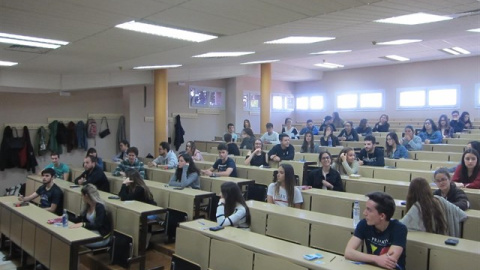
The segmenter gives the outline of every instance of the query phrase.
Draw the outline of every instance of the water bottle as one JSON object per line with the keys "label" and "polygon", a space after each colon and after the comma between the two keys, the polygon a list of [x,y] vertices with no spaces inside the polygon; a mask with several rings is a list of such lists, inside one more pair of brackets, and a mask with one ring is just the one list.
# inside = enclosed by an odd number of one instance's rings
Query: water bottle
{"label": "water bottle", "polygon": [[66,209],[64,209],[63,212],[62,219],[62,223],[63,227],[68,227],[68,214]]}
{"label": "water bottle", "polygon": [[332,147],[332,139],[330,135],[328,138],[328,147]]}
{"label": "water bottle", "polygon": [[355,229],[357,225],[360,221],[360,209],[359,202],[357,201],[354,202],[353,213],[353,226]]}

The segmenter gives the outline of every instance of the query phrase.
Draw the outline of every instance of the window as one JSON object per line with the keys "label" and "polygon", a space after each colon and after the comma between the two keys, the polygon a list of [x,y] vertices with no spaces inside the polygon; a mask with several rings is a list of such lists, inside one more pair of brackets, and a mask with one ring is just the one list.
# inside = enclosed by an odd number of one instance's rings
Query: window
{"label": "window", "polygon": [[224,109],[225,103],[225,89],[207,87],[195,86],[190,86],[189,89],[190,100],[189,105],[190,108],[209,108]]}
{"label": "window", "polygon": [[314,110],[318,111],[324,109],[324,96],[314,96],[306,97],[308,96],[305,96],[301,97],[297,97],[296,100],[296,109],[299,110]]}
{"label": "window", "polygon": [[290,95],[280,94],[273,94],[272,97],[272,110],[277,111],[293,111],[295,107],[295,101],[294,97]]}
{"label": "window", "polygon": [[384,108],[384,103],[383,99],[384,95],[383,91],[379,90],[375,91],[360,91],[348,93],[339,94],[336,96],[337,104],[337,109],[344,110],[380,110]]}
{"label": "window", "polygon": [[420,109],[443,108],[454,108],[458,106],[458,98],[459,86],[442,86],[438,87],[429,87],[415,88],[397,89],[397,101],[398,99],[397,108],[400,109]]}
{"label": "window", "polygon": [[261,97],[259,92],[255,92],[245,91],[243,94],[243,107],[245,111],[258,111],[260,108],[260,103]]}
{"label": "window", "polygon": [[479,83],[475,85],[475,106],[476,108],[480,108],[480,83]]}

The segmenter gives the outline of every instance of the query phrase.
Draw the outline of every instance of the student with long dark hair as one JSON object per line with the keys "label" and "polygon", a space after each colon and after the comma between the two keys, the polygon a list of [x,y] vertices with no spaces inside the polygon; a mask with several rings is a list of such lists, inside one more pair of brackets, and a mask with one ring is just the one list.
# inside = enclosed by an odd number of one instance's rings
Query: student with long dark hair
{"label": "student with long dark hair", "polygon": [[466,129],[472,129],[473,127],[473,126],[470,119],[470,115],[467,111],[463,111],[459,119],[459,123],[460,121],[463,125],[465,130]]}
{"label": "student with long dark hair", "polygon": [[406,225],[409,230],[423,231],[438,234],[460,237],[461,228],[460,223],[466,219],[467,215],[458,207],[439,196],[435,196],[432,194],[430,185],[425,178],[416,178],[411,181],[408,192],[406,202],[406,208],[407,212],[403,218],[400,221]]}
{"label": "student with long dark hair", "polygon": [[139,172],[133,169],[128,171],[127,171],[125,180],[124,180],[120,191],[118,195],[122,201],[134,200],[146,203],[153,204],[153,198],[152,194],[149,189],[146,185]]}
{"label": "student with long dark hair", "polygon": [[411,151],[415,151],[422,150],[423,147],[422,140],[419,136],[415,135],[415,131],[412,125],[407,125],[404,130],[404,136],[402,139],[402,145],[405,146],[407,150]]}
{"label": "student with long dark hair", "polygon": [[438,122],[438,128],[443,136],[443,138],[451,138],[454,132],[454,129],[450,127],[450,124],[447,115],[443,114],[441,115],[440,116]]}
{"label": "student with long dark hair", "polygon": [[324,134],[320,139],[320,145],[323,146],[329,146],[329,141],[331,138],[332,145],[330,146],[334,147],[338,146],[340,144],[338,138],[334,135],[333,134],[333,128],[331,125],[327,125],[324,130]]}
{"label": "student with long dark hair", "polygon": [[457,187],[463,187],[467,188],[480,189],[480,159],[478,151],[472,148],[468,148],[464,153],[462,157],[462,161],[460,165],[458,165],[455,171],[452,181],[456,183]]}
{"label": "student with long dark hair", "polygon": [[388,115],[384,114],[383,113],[380,117],[379,122],[376,123],[373,129],[373,132],[388,132],[389,130],[390,125],[388,122],[389,118]]}
{"label": "student with long dark hair", "polygon": [[339,140],[342,141],[359,141],[359,138],[357,132],[353,127],[353,122],[351,121],[345,121],[343,125],[344,127],[344,128],[340,133],[338,137]]}
{"label": "student with long dark hair", "polygon": [[102,158],[99,157],[97,152],[95,148],[89,148],[87,151],[86,156],[92,156],[96,158],[96,162],[97,166],[103,170],[104,170],[104,166]]}
{"label": "student with long dark hair", "polygon": [[398,159],[402,158],[406,159],[410,156],[408,156],[408,151],[405,146],[401,145],[398,138],[397,134],[394,132],[390,132],[386,137],[386,157],[394,159]]}
{"label": "student with long dark hair", "polygon": [[257,166],[258,167],[263,166],[267,166],[269,165],[268,161],[268,157],[266,152],[263,152],[263,143],[260,139],[256,139],[258,140],[255,140],[255,150],[248,153],[245,160],[245,165]]}
{"label": "student with long dark hair", "polygon": [[371,135],[372,133],[372,128],[368,126],[368,120],[364,118],[365,119],[361,119],[359,124],[355,130],[356,130],[357,134],[364,136]]}
{"label": "student with long dark hair", "polygon": [[331,166],[332,162],[332,158],[330,153],[326,151],[321,151],[319,155],[319,159],[321,166],[321,168],[311,171],[308,175],[307,181],[307,185],[314,188],[330,190],[339,191],[344,191],[343,184],[340,174],[333,168]]}
{"label": "student with long dark hair", "polygon": [[191,187],[195,189],[200,189],[200,185],[199,178],[200,172],[197,168],[193,160],[189,154],[184,153],[179,156],[178,161],[178,166],[175,172],[171,177],[169,183],[170,186],[183,187]]}
{"label": "student with long dark hair", "polygon": [[268,187],[267,196],[267,202],[269,203],[276,204],[282,206],[286,206],[290,207],[301,208],[303,202],[303,198],[301,194],[300,190],[295,187],[295,176],[293,167],[289,164],[280,164],[278,169],[277,180],[275,183],[271,183]]}
{"label": "student with long dark hair", "polygon": [[422,129],[418,136],[421,138],[423,143],[426,144],[437,144],[442,143],[443,137],[441,133],[432,119],[426,119]]}
{"label": "student with long dark hair", "polygon": [[470,204],[467,196],[462,189],[456,187],[455,183],[451,181],[451,177],[449,173],[447,168],[438,168],[434,173],[434,182],[438,188],[438,189],[434,191],[434,195],[440,196],[447,200],[453,204],[454,204],[464,211],[468,209]]}
{"label": "student with long dark hair", "polygon": [[314,140],[314,136],[312,132],[311,131],[307,131],[304,135],[304,139],[300,152],[303,153],[318,153],[319,149],[319,148],[318,144],[315,144]]}
{"label": "student with long dark hair", "polygon": [[218,204],[216,213],[216,217],[218,225],[223,227],[227,226],[231,226],[244,229],[249,229],[250,223],[250,213],[248,208],[245,202],[245,200],[239,187],[236,183],[232,182],[226,182],[221,185],[221,197]]}
{"label": "student with long dark hair", "polygon": [[241,146],[240,144],[240,149],[248,149],[253,150],[254,148],[254,143],[256,139],[251,128],[244,128],[241,133],[242,139]]}

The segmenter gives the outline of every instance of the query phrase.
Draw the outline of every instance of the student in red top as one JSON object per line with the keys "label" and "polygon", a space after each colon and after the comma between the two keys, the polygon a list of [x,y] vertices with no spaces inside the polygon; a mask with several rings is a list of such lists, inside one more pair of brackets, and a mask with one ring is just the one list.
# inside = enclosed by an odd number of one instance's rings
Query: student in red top
{"label": "student in red top", "polygon": [[471,148],[465,151],[462,157],[462,161],[460,165],[456,169],[452,180],[458,187],[462,187],[476,189],[480,189],[480,157],[478,152],[475,149]]}

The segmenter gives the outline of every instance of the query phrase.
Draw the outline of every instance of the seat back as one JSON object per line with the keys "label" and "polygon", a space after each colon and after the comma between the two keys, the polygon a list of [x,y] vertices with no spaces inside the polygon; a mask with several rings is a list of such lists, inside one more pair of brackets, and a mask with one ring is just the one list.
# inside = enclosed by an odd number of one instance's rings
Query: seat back
{"label": "seat back", "polygon": [[197,264],[181,257],[175,254],[172,255],[171,265],[170,269],[173,270],[201,270],[201,269],[200,265]]}
{"label": "seat back", "polygon": [[168,238],[169,242],[175,239],[176,233],[176,227],[177,229],[179,222],[183,222],[188,220],[188,216],[186,213],[176,210],[172,209],[168,209],[167,211],[166,226],[166,231]]}
{"label": "seat back", "polygon": [[133,256],[133,237],[129,235],[123,233],[117,230],[114,230],[113,235],[113,239],[111,255],[111,264],[115,264],[125,268],[129,268],[129,263]]}
{"label": "seat back", "polygon": [[265,202],[267,197],[267,191],[268,187],[266,185],[258,184],[254,184],[248,186],[247,200],[253,200]]}

